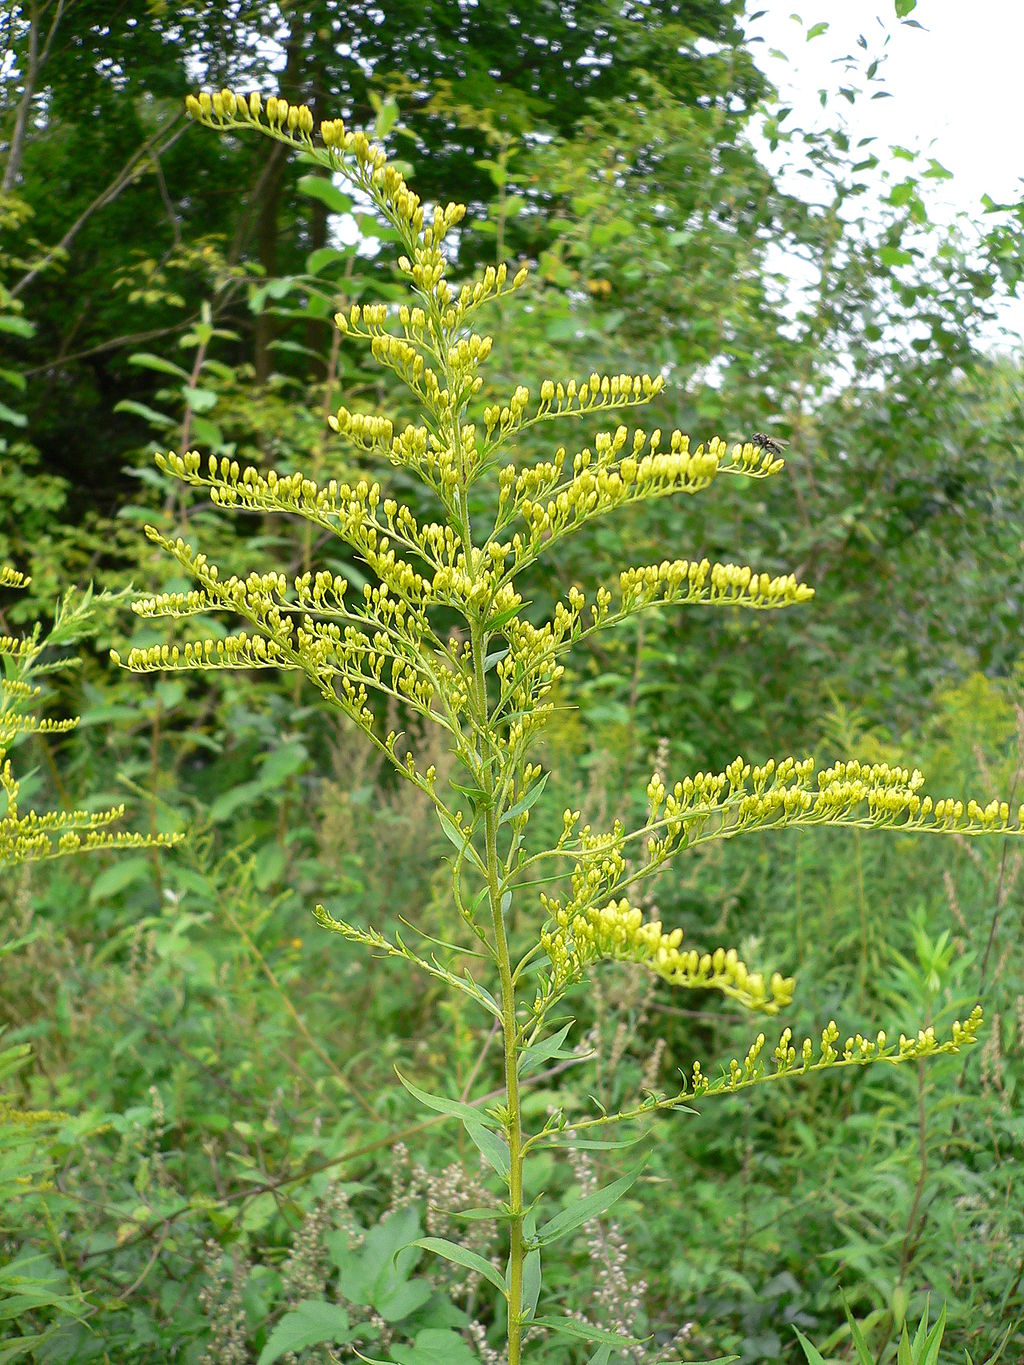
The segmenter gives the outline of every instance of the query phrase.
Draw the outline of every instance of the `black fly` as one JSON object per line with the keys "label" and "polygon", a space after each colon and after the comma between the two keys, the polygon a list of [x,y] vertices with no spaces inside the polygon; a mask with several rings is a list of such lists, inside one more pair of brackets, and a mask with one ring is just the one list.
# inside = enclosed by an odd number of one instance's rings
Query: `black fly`
{"label": "black fly", "polygon": [[780,456],[789,442],[780,440],[762,432],[754,432],[751,438],[751,444],[758,448],[762,449],[775,456]]}

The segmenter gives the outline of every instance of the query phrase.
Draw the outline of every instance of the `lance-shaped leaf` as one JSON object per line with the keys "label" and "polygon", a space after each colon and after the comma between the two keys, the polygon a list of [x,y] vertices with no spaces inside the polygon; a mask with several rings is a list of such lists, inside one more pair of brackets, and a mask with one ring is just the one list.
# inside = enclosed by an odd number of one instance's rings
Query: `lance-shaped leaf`
{"label": "lance-shaped leaf", "polygon": [[412,1245],[431,1251],[445,1259],[466,1269],[473,1271],[486,1279],[507,1299],[507,1288],[501,1275],[492,1264],[476,1253],[446,1239],[437,1237],[426,1237],[415,1241]]}
{"label": "lance-shaped leaf", "polygon": [[614,1182],[573,1203],[556,1215],[540,1228],[535,1239],[538,1246],[549,1245],[577,1228],[608,1211],[635,1182],[646,1165],[644,1161]]}

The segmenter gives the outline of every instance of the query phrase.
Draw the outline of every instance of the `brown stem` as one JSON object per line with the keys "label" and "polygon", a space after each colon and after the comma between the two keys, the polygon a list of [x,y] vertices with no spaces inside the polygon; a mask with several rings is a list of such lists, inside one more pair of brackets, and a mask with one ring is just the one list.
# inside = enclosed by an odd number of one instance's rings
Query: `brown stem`
{"label": "brown stem", "polygon": [[115,200],[134,180],[134,173],[140,161],[152,155],[159,156],[173,145],[186,129],[182,126],[153,152],[155,146],[175,124],[181,123],[183,116],[178,115],[158,131],[133,154],[104,190],[88,205],[55,245],[10,289],[11,297],[17,297],[35,280],[58,255],[66,250],[84,225],[93,214]]}
{"label": "brown stem", "polygon": [[39,33],[43,11],[35,0],[30,4],[28,57],[23,92],[16,111],[8,157],[0,187],[0,193],[10,192],[18,177],[23,156],[31,107],[40,71],[48,58],[55,35],[66,7],[66,0],[57,0],[56,12],[40,53],[39,46]]}

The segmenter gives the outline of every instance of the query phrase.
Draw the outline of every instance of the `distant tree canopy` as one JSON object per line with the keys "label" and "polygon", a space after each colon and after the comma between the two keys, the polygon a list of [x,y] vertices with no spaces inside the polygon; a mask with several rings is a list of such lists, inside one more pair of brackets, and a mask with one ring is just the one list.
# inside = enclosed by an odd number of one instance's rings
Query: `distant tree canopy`
{"label": "distant tree canopy", "polygon": [[[22,561],[59,520],[68,563],[128,572],[123,550],[97,521],[91,540],[78,529],[130,502],[148,465],[147,442],[294,466],[314,451],[335,469],[353,455],[325,432],[324,404],[344,400],[373,411],[395,397],[330,324],[339,304],[396,298],[391,252],[373,250],[380,222],[303,160],[236,136],[204,138],[183,119],[183,95],[198,86],[280,94],[384,138],[392,157],[408,157],[422,199],[466,201],[471,211],[453,239],[460,274],[495,258],[527,258],[535,265],[523,328],[508,334],[493,320],[497,393],[554,371],[580,376],[608,366],[661,373],[669,382],[648,415],[651,425],[737,440],[763,429],[788,438],[786,492],[721,499],[712,518],[688,503],[647,510],[626,531],[630,552],[744,555],[779,573],[795,569],[820,589],[813,616],[750,629],[722,616],[692,635],[681,622],[653,619],[614,656],[595,646],[583,694],[598,711],[623,680],[649,675],[607,711],[625,723],[688,728],[679,705],[697,710],[705,755],[727,761],[738,718],[777,748],[801,714],[821,709],[832,663],[842,655],[852,698],[894,726],[913,711],[919,690],[972,667],[1011,669],[1024,617],[1024,589],[1013,528],[1020,520],[1018,360],[991,361],[982,330],[999,294],[1020,284],[1019,205],[953,230],[929,218],[927,182],[947,172],[857,143],[843,122],[849,99],[879,92],[868,39],[844,71],[829,129],[802,130],[792,111],[772,105],[736,0],[455,5],[304,0],[294,4],[31,2],[0,17],[0,184],[0,550]],[[566,571],[585,580],[596,557],[629,558],[600,528],[572,543]],[[754,127],[786,158],[786,175],[768,170],[755,147]],[[524,454],[547,458],[548,433],[527,435]],[[566,585],[537,582],[537,611]],[[40,591],[49,581],[42,565],[27,564]],[[771,678],[770,705],[750,679]]]}
{"label": "distant tree canopy", "polygon": [[[279,92],[316,112],[371,127],[383,97],[397,95],[404,127],[415,142],[418,190],[425,199],[460,197],[472,205],[486,203],[495,189],[486,162],[494,135],[571,139],[596,100],[603,108],[634,96],[638,70],[657,79],[668,99],[682,107],[716,109],[738,131],[766,84],[742,44],[740,0],[628,5],[605,3],[440,5],[395,2],[384,9],[373,3],[308,0],[296,4],[210,3],[137,5],[80,0],[62,8],[33,4],[16,7],[6,22],[11,58],[1,71],[0,122],[8,157],[4,184],[29,206],[31,235],[47,248],[74,232],[54,266],[19,289],[20,271],[8,269],[7,283],[28,303],[38,332],[28,351],[33,380],[27,401],[35,440],[51,469],[67,472],[106,461],[112,474],[134,432],[109,414],[118,396],[139,392],[139,379],[123,365],[135,333],[159,332],[197,310],[206,282],[186,261],[160,296],[161,269],[198,239],[217,233],[229,264],[249,260],[269,275],[298,270],[307,253],[327,243],[328,215],[324,204],[295,195],[294,184],[305,168],[276,152],[268,158],[243,141],[198,139],[180,117],[183,94],[197,84]],[[272,324],[249,319],[257,378],[267,377]],[[132,306],[116,284],[129,266],[148,264],[150,289]],[[108,429],[102,452],[93,438],[99,421]],[[544,215],[537,215],[529,233],[533,250]],[[538,204],[548,197],[543,184],[528,190]],[[483,248],[477,238],[466,239],[467,252]]]}

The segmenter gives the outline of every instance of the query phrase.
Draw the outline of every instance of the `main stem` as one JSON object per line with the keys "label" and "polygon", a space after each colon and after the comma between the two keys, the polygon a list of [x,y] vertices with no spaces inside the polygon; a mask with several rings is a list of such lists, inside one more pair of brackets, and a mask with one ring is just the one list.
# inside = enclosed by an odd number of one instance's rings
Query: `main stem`
{"label": "main stem", "polygon": [[[498,817],[495,805],[496,785],[491,760],[494,750],[491,741],[485,667],[486,642],[483,621],[470,621],[475,706],[480,736],[480,760],[485,826],[485,857],[495,956],[500,978],[506,1101],[505,1129],[509,1147],[508,1201],[510,1250],[507,1289],[508,1327],[507,1365],[520,1365],[522,1328],[524,1246],[523,1241],[523,1143],[517,1060],[516,1000],[501,890],[497,841]],[[467,478],[463,470],[463,481],[456,494],[459,529],[469,573],[474,574]],[[454,413],[452,427],[452,449],[462,450],[459,412]],[[438,325],[438,336],[445,336],[432,299],[427,302]],[[442,347],[446,379],[452,383],[446,348]]]}
{"label": "main stem", "polygon": [[[523,1140],[518,1079],[516,1001],[499,878],[499,860],[497,844],[497,812],[494,805],[495,785],[491,766],[484,765],[482,785],[485,795],[485,856],[496,961],[500,977],[506,1098],[507,1102],[506,1133],[509,1146],[508,1206],[510,1213],[510,1249],[508,1279],[508,1365],[519,1365],[521,1357],[523,1265],[524,1259],[523,1226]],[[485,721],[487,713],[483,629],[476,624],[472,630],[473,662],[478,703]]]}

